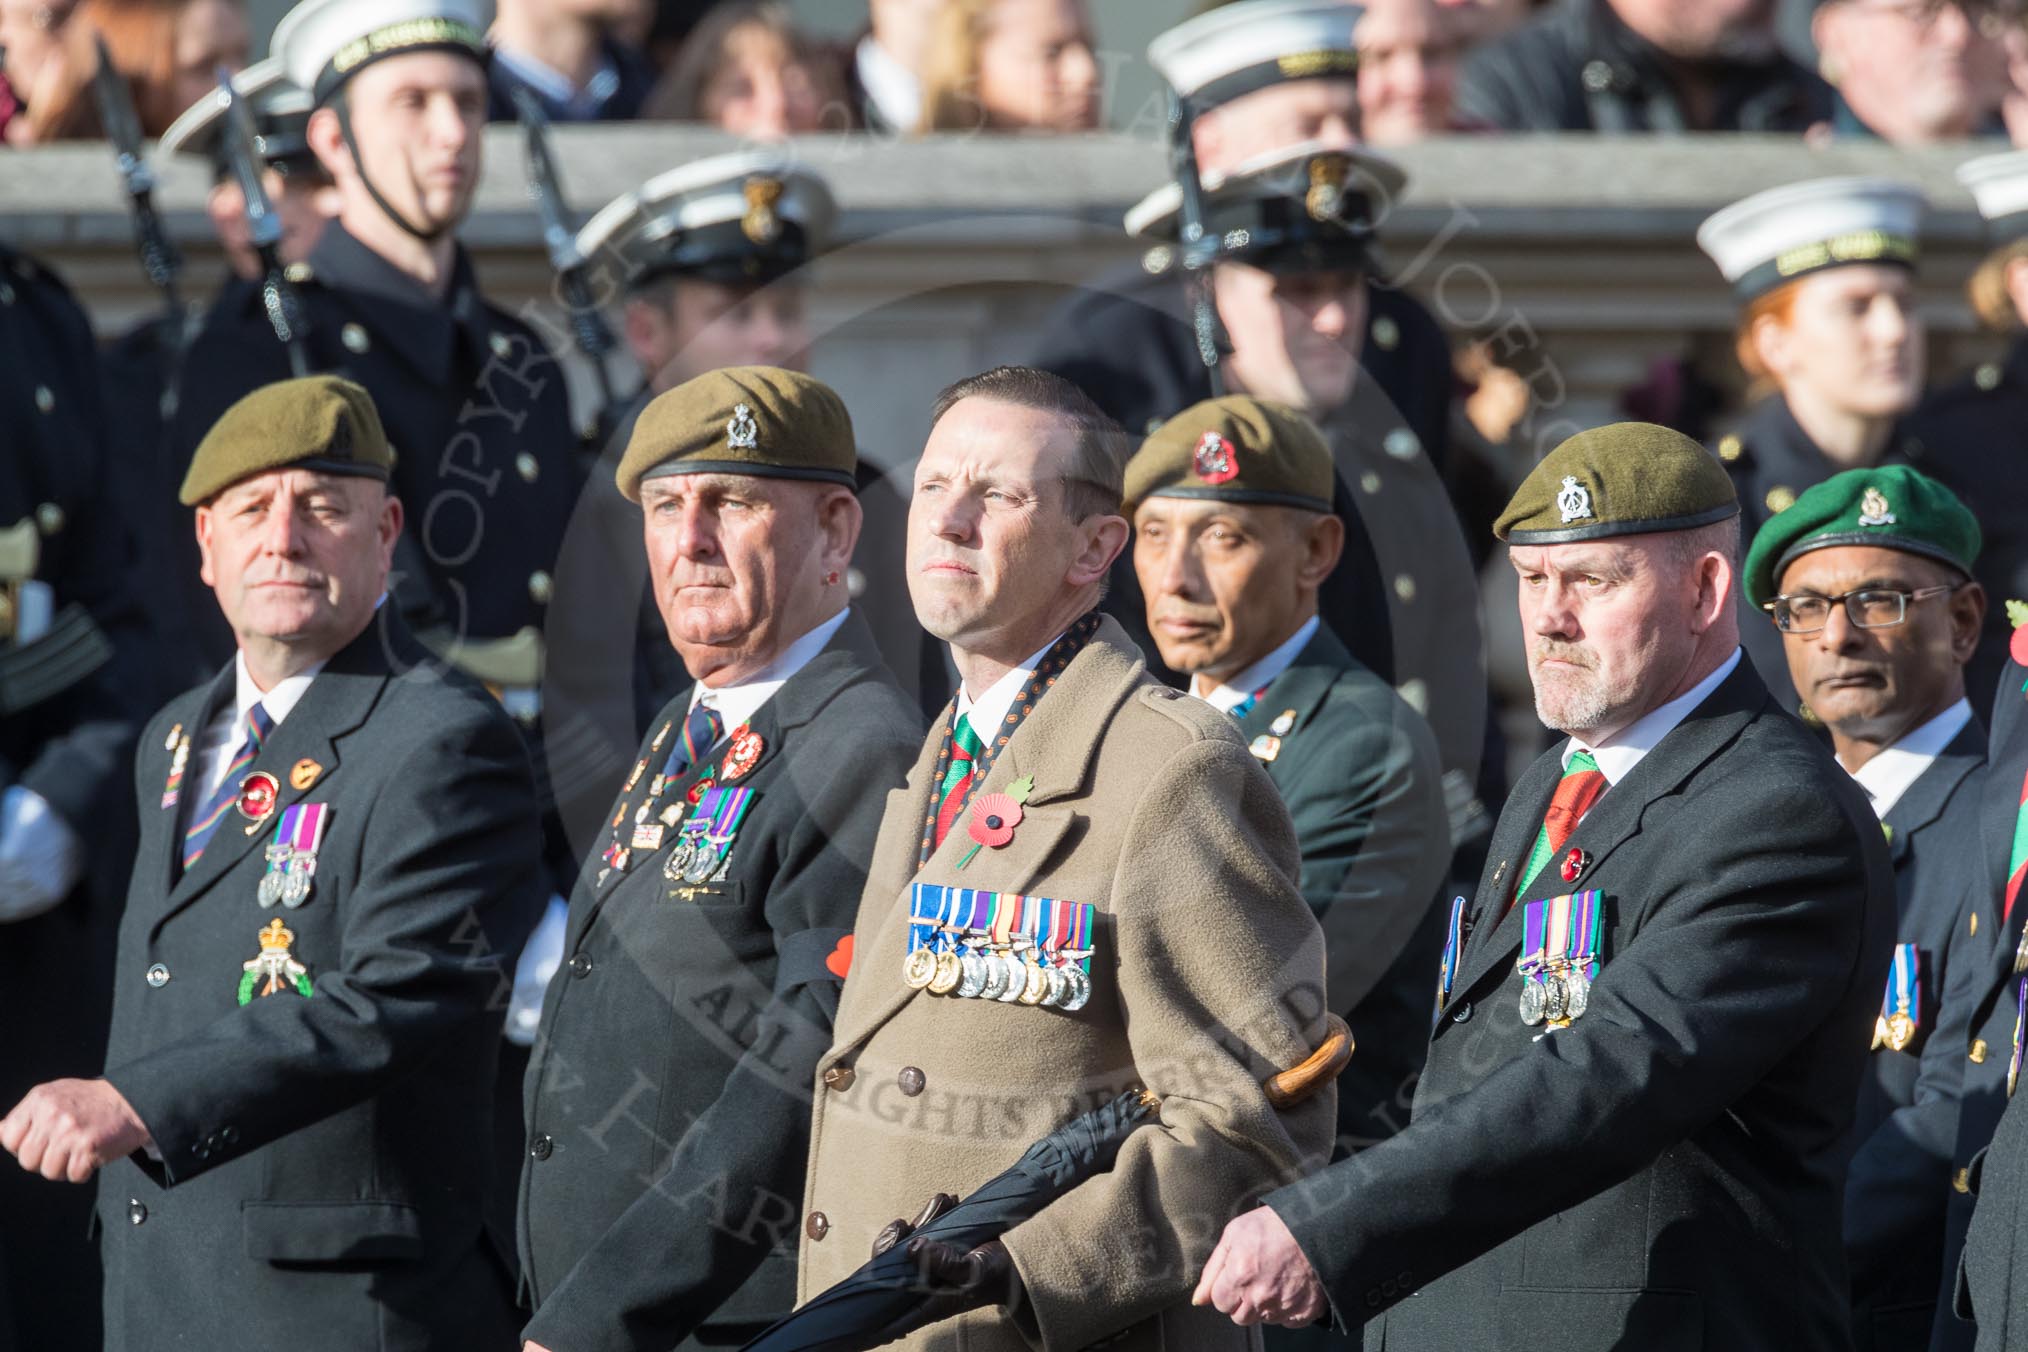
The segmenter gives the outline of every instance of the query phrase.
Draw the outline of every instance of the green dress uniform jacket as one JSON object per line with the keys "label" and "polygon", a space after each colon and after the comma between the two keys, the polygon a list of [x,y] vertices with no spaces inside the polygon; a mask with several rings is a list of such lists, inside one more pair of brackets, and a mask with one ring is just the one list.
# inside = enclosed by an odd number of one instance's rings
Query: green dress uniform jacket
{"label": "green dress uniform jacket", "polygon": [[1443,945],[1443,913],[1433,904],[1451,852],[1435,739],[1421,716],[1373,674],[1355,661],[1327,628],[1320,628],[1287,669],[1269,683],[1240,723],[1242,734],[1281,794],[1295,826],[1301,854],[1299,889],[1326,932],[1328,1002],[1354,1032],[1356,1054],[1337,1080],[1340,1146],[1354,1150],[1391,1135],[1404,1123],[1426,1050],[1432,977]]}
{"label": "green dress uniform jacket", "polygon": [[[100,1172],[98,1199],[108,1352],[237,1347],[435,1352],[507,1345],[515,1329],[507,1273],[482,1235],[494,1069],[513,964],[543,905],[531,769],[515,729],[484,690],[435,666],[387,608],[329,662],[244,771],[276,777],[274,811],[256,823],[231,810],[187,873],[178,871],[185,823],[203,795],[194,752],[176,802],[165,803],[174,747],[234,701],[233,668],[173,701],[146,726],[134,771],[143,830],[120,934],[107,1076],[149,1128],[159,1159],[140,1151]],[[309,896],[300,906],[263,908],[256,896],[281,815],[297,804],[323,804],[328,815]],[[238,998],[266,925],[279,919],[309,987]]]}
{"label": "green dress uniform jacket", "polygon": [[[1573,882],[1554,858],[1507,904],[1562,772],[1559,747],[1530,767],[1502,814],[1407,1130],[1269,1198],[1322,1278],[1339,1325],[1365,1328],[1367,1348],[1487,1350],[1549,1342],[1566,1349],[1840,1349],[1849,1345],[1849,1297],[1840,1232],[1844,1152],[1893,927],[1893,889],[1881,831],[1860,791],[1796,722],[1776,709],[1745,661],[1594,804],[1567,841],[1581,855]],[[1558,1030],[1522,1022],[1519,1007],[1525,904],[1582,889],[1603,892],[1601,965],[1584,1014]]]}
{"label": "green dress uniform jacket", "polygon": [[[897,1347],[988,1352],[1085,1347],[1106,1338],[1122,1349],[1243,1349],[1258,1336],[1187,1298],[1224,1224],[1268,1188],[1321,1164],[1329,1152],[1336,1104],[1329,1089],[1283,1114],[1267,1102],[1262,1080],[1307,1056],[1322,1034],[1323,936],[1296,889],[1297,847],[1285,808],[1225,714],[1156,683],[1118,625],[1107,619],[1014,730],[979,787],[984,796],[1032,778],[1022,817],[1003,848],[983,848],[960,868],[972,844],[964,813],[920,870],[917,865],[944,726],[934,728],[904,787],[889,794],[854,935],[855,959],[815,1087],[798,1288],[804,1301],[864,1264],[879,1231],[941,1191],[961,1197],[1010,1165],[1034,1139],[1135,1083],[1162,1097],[1160,1121],[1131,1135],[1114,1163],[1003,1236],[1026,1293],[1018,1320],[993,1307],[919,1329]],[[997,891],[1093,906],[1089,1001],[1079,1010],[936,995],[903,982],[913,882]]]}
{"label": "green dress uniform jacket", "polygon": [[525,1337],[570,1352],[672,1347],[698,1334],[706,1345],[738,1344],[793,1306],[795,1234],[809,1124],[809,1088],[817,1059],[828,1046],[840,986],[852,960],[849,937],[887,789],[900,785],[921,736],[921,717],[881,661],[870,631],[854,612],[818,654],[784,683],[750,721],[763,746],[751,769],[735,778],[724,770],[733,736],[654,794],[655,782],[690,709],[689,691],[661,712],[641,750],[642,770],[610,814],[626,845],[645,804],[651,826],[670,808],[689,816],[688,792],[703,780],[753,791],[720,878],[698,884],[664,875],[680,833],[666,826],[657,845],[633,850],[623,871],[593,855],[572,898],[563,967],[549,988],[525,1089],[529,1145],[522,1172],[520,1238],[525,1289],[536,1310]]}

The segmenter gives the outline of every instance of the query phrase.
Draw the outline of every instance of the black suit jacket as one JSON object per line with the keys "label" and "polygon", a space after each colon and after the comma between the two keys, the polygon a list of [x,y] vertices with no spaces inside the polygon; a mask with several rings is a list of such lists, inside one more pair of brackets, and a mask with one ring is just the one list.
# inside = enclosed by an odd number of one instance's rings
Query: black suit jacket
{"label": "black suit jacket", "polygon": [[1320,628],[1289,668],[1270,683],[1242,722],[1243,734],[1261,757],[1295,824],[1301,853],[1300,889],[1326,931],[1328,999],[1352,1029],[1358,1051],[1338,1081],[1340,1146],[1354,1150],[1393,1134],[1404,1123],[1423,1060],[1430,1007],[1430,975],[1441,954],[1443,918],[1432,904],[1451,852],[1435,740],[1421,715],[1349,655],[1328,628]]}
{"label": "black suit jacket", "polygon": [[[468,1349],[512,1332],[509,1282],[481,1235],[493,1071],[513,965],[541,907],[533,781],[518,735],[496,703],[472,683],[434,669],[387,610],[319,673],[246,772],[272,772],[281,786],[275,813],[256,826],[231,811],[187,874],[176,871],[184,824],[202,794],[194,745],[179,804],[162,808],[172,733],[194,737],[233,697],[233,670],[169,703],[145,729],[134,775],[144,825],[120,938],[107,1076],[150,1129],[160,1160],[139,1153],[102,1171],[98,1199],[108,1348],[283,1346],[307,1348]],[[309,899],[297,909],[261,907],[256,891],[281,810],[297,802],[326,804],[330,814]],[[288,990],[237,1003],[244,962],[259,953],[258,931],[279,916],[313,987],[308,999]]]}
{"label": "black suit jacket", "polygon": [[[922,719],[881,660],[870,631],[854,612],[822,651],[777,691],[750,722],[764,749],[749,773],[728,781],[722,768],[730,737],[656,797],[650,822],[704,778],[754,790],[721,879],[694,885],[664,877],[677,830],[600,881],[604,861],[594,854],[572,898],[564,966],[550,986],[525,1086],[529,1147],[522,1179],[520,1238],[525,1288],[536,1310],[525,1337],[564,1352],[672,1347],[705,1329],[710,1344],[737,1343],[793,1306],[795,1252],[815,1064],[829,1044],[839,988],[852,957],[848,941],[888,789],[900,787],[921,743]],[[640,753],[646,767],[614,804],[625,845],[672,743],[650,746],[665,722],[676,739],[691,704],[687,690],[657,718]]]}
{"label": "black suit jacket", "polygon": [[1985,729],[1974,716],[1897,802],[1884,820],[1897,897],[1895,943],[1917,945],[1921,991],[1916,1039],[1901,1052],[1884,1045],[1872,1048],[1860,1087],[1845,1198],[1845,1240],[1854,1300],[1854,1342],[1859,1349],[1921,1349],[1928,1345],[1942,1265],[1946,1207],[1958,1122],[1958,1096],[1921,1079],[1922,1058],[1931,1038],[1956,1039],[1956,1060],[1963,1060],[1962,1024],[1940,1022],[1944,992],[1958,964],[1982,965],[1987,945],[1968,930],[1968,918],[1975,882],[1986,873],[1980,838],[1980,802],[1985,783]]}
{"label": "black suit jacket", "polygon": [[1521,903],[1580,888],[1604,891],[1603,964],[1584,1017],[1556,1032],[1522,1024],[1517,1009],[1523,905],[1506,903],[1562,770],[1557,748],[1536,761],[1498,823],[1453,986],[1438,1018],[1410,1126],[1392,1139],[1269,1197],[1323,1279],[1342,1325],[1368,1320],[1368,1346],[1504,1349],[1550,1332],[1559,1348],[1838,1348],[1846,1346],[1849,1303],[1839,1231],[1842,1153],[1891,936],[1893,890],[1881,832],[1861,794],[1795,721],[1777,711],[1745,662],[1598,801],[1569,839],[1590,860],[1573,886],[1552,861],[1522,893]]}

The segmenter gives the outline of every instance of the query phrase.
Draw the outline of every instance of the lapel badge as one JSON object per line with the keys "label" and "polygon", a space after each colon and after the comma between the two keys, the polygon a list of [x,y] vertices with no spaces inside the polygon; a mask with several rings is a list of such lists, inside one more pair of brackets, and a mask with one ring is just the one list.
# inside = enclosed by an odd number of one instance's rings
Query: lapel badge
{"label": "lapel badge", "polygon": [[[260,951],[258,956],[243,963],[243,975],[238,986],[238,1005],[247,1005],[255,998],[262,998],[289,988],[305,998],[312,997],[313,989],[305,967],[290,954],[294,936],[278,915],[258,932]],[[253,988],[264,976],[266,982],[258,992]]]}
{"label": "lapel badge", "polygon": [[1015,829],[1024,819],[1024,806],[1033,787],[1033,775],[1026,775],[1011,783],[1005,791],[981,795],[971,803],[968,833],[975,843],[959,861],[957,867],[963,869],[982,847],[1003,848],[1012,841]]}
{"label": "lapel badge", "polygon": [[313,786],[322,773],[323,767],[313,759],[305,758],[298,761],[292,768],[290,774],[290,784],[292,789],[305,792]]}
{"label": "lapel badge", "polygon": [[161,809],[173,808],[178,803],[183,776],[187,767],[190,743],[190,738],[182,733],[179,723],[172,731],[168,744],[172,754],[164,789],[160,802]]}
{"label": "lapel badge", "polygon": [[1591,857],[1580,848],[1572,848],[1563,859],[1559,873],[1565,883],[1575,883],[1591,863]]}
{"label": "lapel badge", "polygon": [[1270,734],[1261,734],[1253,739],[1249,746],[1250,753],[1264,763],[1271,763],[1277,758],[1281,747],[1281,736]]}
{"label": "lapel badge", "polygon": [[173,725],[164,742],[164,750],[173,752],[181,738],[183,726],[180,722]]}
{"label": "lapel badge", "polygon": [[1270,726],[1271,733],[1278,737],[1287,736],[1293,729],[1296,719],[1296,709],[1285,709],[1274,719]]}
{"label": "lapel badge", "polygon": [[717,778],[727,782],[736,781],[751,772],[765,750],[764,740],[746,724],[742,724],[731,733],[727,751],[720,765]]}
{"label": "lapel badge", "polygon": [[2007,621],[2013,629],[2010,639],[2010,656],[2017,664],[2028,666],[2028,603],[2017,599],[2007,599],[2004,604]]}
{"label": "lapel badge", "polygon": [[279,782],[273,774],[265,771],[249,773],[241,782],[236,808],[255,828],[273,812],[279,793]]}

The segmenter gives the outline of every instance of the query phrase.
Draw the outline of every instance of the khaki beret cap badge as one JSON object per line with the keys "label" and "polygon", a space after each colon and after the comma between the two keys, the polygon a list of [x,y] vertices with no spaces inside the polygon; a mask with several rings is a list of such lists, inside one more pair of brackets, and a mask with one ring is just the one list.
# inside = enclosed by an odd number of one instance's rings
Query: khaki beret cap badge
{"label": "khaki beret cap badge", "polygon": [[1593,517],[1589,490],[1574,476],[1564,476],[1562,480],[1556,503],[1562,522],[1566,524]]}
{"label": "khaki beret cap badge", "polygon": [[1223,484],[1237,477],[1239,471],[1236,454],[1232,443],[1213,429],[1204,433],[1194,450],[1193,467],[1198,477],[1210,484]]}
{"label": "khaki beret cap badge", "polygon": [[732,418],[726,423],[727,446],[732,449],[756,449],[758,445],[758,426],[748,406],[743,403],[736,405]]}
{"label": "khaki beret cap badge", "polygon": [[1884,494],[1877,488],[1869,487],[1862,496],[1858,525],[1876,527],[1894,524],[1896,519]]}

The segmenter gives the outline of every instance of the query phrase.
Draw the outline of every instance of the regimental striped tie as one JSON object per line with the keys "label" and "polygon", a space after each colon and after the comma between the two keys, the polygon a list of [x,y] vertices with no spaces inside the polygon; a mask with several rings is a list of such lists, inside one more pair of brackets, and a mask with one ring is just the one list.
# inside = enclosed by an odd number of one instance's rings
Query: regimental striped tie
{"label": "regimental striped tie", "polygon": [[2009,873],[2004,895],[2003,928],[2009,920],[2023,887],[2024,875],[2028,875],[2028,774],[2024,777],[2010,852]]}
{"label": "regimental striped tie", "polygon": [[1518,875],[1514,895],[1518,897],[1532,882],[1539,871],[1561,851],[1578,824],[1607,788],[1607,781],[1590,752],[1579,750],[1572,755],[1558,784],[1524,868]]}
{"label": "regimental striped tie", "polygon": [[691,711],[681,731],[678,745],[673,751],[670,765],[664,771],[665,777],[672,778],[686,773],[706,756],[724,733],[724,719],[720,711],[700,701]]}
{"label": "regimental striped tie", "polygon": [[961,810],[969,795],[978,758],[983,751],[983,745],[972,729],[966,716],[960,715],[954,724],[950,761],[938,790],[938,805],[934,841],[940,847],[949,831],[957,813]]}
{"label": "regimental striped tie", "polygon": [[1229,712],[1236,720],[1243,721],[1250,714],[1267,687],[1265,685],[1249,693],[1242,701],[1231,708]]}
{"label": "regimental striped tie", "polygon": [[197,862],[227,811],[233,807],[240,794],[240,774],[257,757],[266,738],[273,729],[273,721],[261,703],[257,702],[248,711],[246,735],[215,791],[194,816],[185,834],[182,852],[182,868],[186,871]]}

